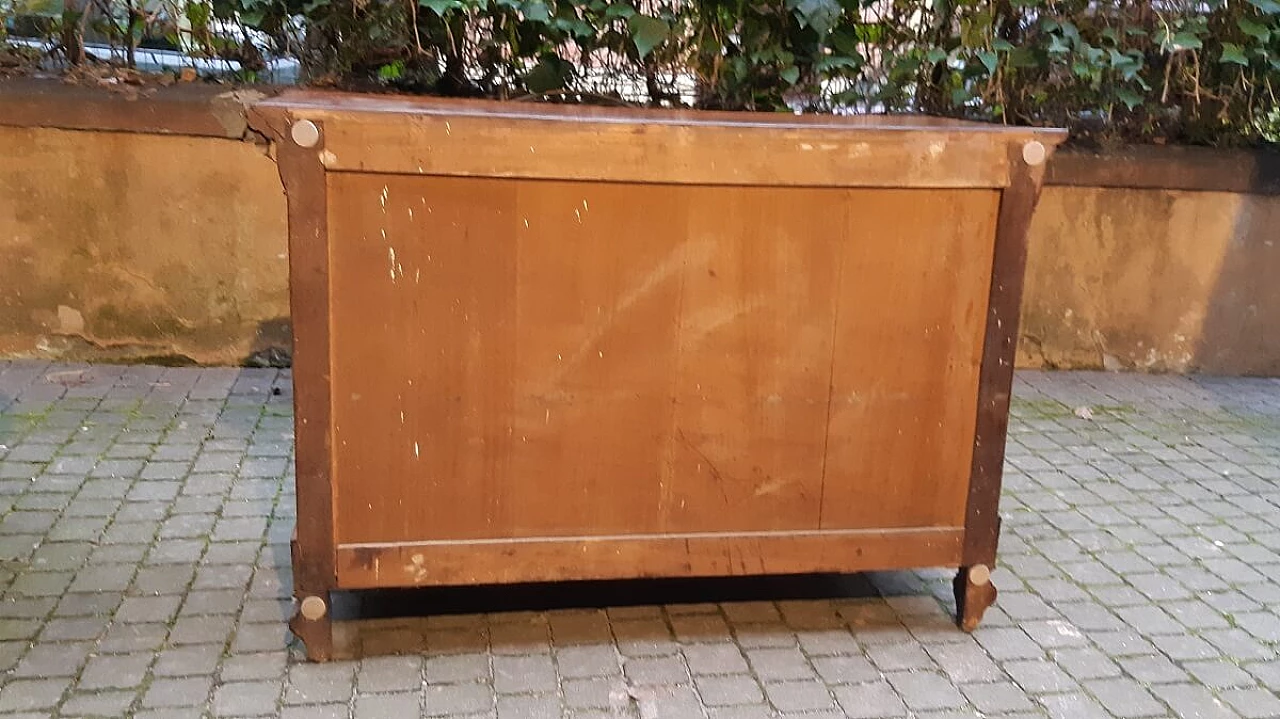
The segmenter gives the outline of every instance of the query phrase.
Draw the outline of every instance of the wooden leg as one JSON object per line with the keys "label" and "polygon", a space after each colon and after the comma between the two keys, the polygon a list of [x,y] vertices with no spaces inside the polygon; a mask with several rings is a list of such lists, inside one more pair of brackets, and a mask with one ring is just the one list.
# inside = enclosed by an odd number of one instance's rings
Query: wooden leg
{"label": "wooden leg", "polygon": [[308,660],[315,662],[326,662],[333,658],[334,641],[328,591],[318,595],[307,595],[302,597],[297,610],[289,623],[290,630],[304,643]]}
{"label": "wooden leg", "polygon": [[957,609],[957,624],[964,632],[973,632],[979,625],[987,609],[996,602],[997,590],[991,580],[991,570],[985,565],[975,565],[971,567],[961,567],[953,582],[953,586]]}

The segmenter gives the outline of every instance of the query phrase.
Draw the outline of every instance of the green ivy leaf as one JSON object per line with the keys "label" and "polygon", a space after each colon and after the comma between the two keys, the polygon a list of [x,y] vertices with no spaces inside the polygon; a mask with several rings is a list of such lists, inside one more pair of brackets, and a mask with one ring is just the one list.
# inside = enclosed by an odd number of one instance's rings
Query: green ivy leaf
{"label": "green ivy leaf", "polygon": [[1134,90],[1127,88],[1120,88],[1116,93],[1121,102],[1130,110],[1143,104],[1144,100],[1143,96]]}
{"label": "green ivy leaf", "polygon": [[544,56],[524,77],[525,86],[532,93],[544,93],[554,90],[561,89],[566,85],[571,73],[571,65],[554,56]]}
{"label": "green ivy leaf", "polygon": [[1248,0],[1248,2],[1265,14],[1280,14],[1280,3],[1275,0]]}
{"label": "green ivy leaf", "polygon": [[537,22],[545,22],[549,21],[551,17],[550,10],[543,0],[525,0],[520,7],[520,12],[526,20]]}
{"label": "green ivy leaf", "polygon": [[843,68],[857,69],[863,66],[864,62],[860,56],[850,57],[844,56],[831,55],[822,57],[814,66],[821,71],[838,69]]}
{"label": "green ivy leaf", "polygon": [[843,10],[836,0],[796,0],[794,10],[802,27],[808,26],[813,28],[820,36],[825,37],[835,26]]}
{"label": "green ivy leaf", "polygon": [[637,14],[635,8],[628,4],[622,3],[615,3],[608,5],[605,11],[605,19],[629,18]]}
{"label": "green ivy leaf", "polygon": [[1203,43],[1200,38],[1193,34],[1185,31],[1179,32],[1167,39],[1165,44],[1174,51],[1189,50],[1199,49],[1203,48]]}
{"label": "green ivy leaf", "polygon": [[926,55],[926,61],[933,64],[936,64],[947,59],[947,54],[945,50],[937,47],[931,47]]}
{"label": "green ivy leaf", "polygon": [[780,74],[781,78],[790,85],[794,85],[798,81],[800,74],[799,68],[792,66],[783,70]]}
{"label": "green ivy leaf", "polygon": [[834,50],[845,55],[852,56],[858,54],[858,39],[856,33],[856,29],[851,29],[846,27],[832,33],[829,39],[829,43]]}
{"label": "green ivy leaf", "polygon": [[628,19],[628,25],[635,45],[641,59],[647,57],[654,49],[668,38],[670,34],[670,26],[664,21],[658,18],[639,14],[635,14]]}
{"label": "green ivy leaf", "polygon": [[873,44],[879,43],[886,33],[884,26],[879,23],[860,23],[856,25],[855,34],[858,41]]}
{"label": "green ivy leaf", "polygon": [[1250,19],[1242,17],[1237,20],[1238,27],[1245,33],[1263,43],[1269,42],[1271,35],[1270,29],[1265,26]]}
{"label": "green ivy leaf", "polygon": [[379,78],[385,81],[390,81],[399,79],[403,73],[404,65],[403,61],[396,60],[395,62],[383,65],[378,70],[378,74]]}
{"label": "green ivy leaf", "polygon": [[977,56],[989,74],[995,74],[998,61],[998,57],[995,52],[989,51],[978,51]]}
{"label": "green ivy leaf", "polygon": [[1223,43],[1223,50],[1218,62],[1248,66],[1249,62],[1247,58],[1239,45],[1232,43]]}
{"label": "green ivy leaf", "polygon": [[1007,61],[1008,67],[1019,68],[1039,67],[1040,61],[1035,52],[1028,48],[1017,48],[1009,54]]}
{"label": "green ivy leaf", "polygon": [[461,7],[463,3],[459,0],[418,0],[419,5],[433,11],[439,16],[443,17],[447,12]]}
{"label": "green ivy leaf", "polygon": [[994,50],[998,52],[1009,52],[1014,49],[1014,45],[1003,38],[996,38],[992,45]]}

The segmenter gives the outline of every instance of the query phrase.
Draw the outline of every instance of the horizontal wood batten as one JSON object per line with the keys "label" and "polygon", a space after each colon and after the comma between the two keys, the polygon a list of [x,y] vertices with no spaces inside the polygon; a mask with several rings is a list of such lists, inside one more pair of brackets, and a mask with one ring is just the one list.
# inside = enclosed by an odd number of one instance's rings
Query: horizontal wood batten
{"label": "horizontal wood batten", "polygon": [[390,587],[519,583],[573,579],[588,580],[645,577],[696,577],[863,571],[958,565],[962,549],[963,527],[878,530],[641,535],[423,542],[418,543],[339,545],[337,549],[338,589]]}
{"label": "horizontal wood batten", "polygon": [[710,113],[553,106],[520,107],[514,104],[399,98],[370,98],[333,93],[289,92],[261,105],[285,109],[293,119],[315,121],[324,127],[321,160],[329,171],[674,184],[833,187],[998,188],[1009,184],[1008,147],[1038,138],[1056,145],[1059,132],[944,121],[932,118],[797,116],[756,113]]}
{"label": "horizontal wood batten", "polygon": [[[416,116],[386,120],[364,117],[328,126],[321,160],[329,171],[588,181],[713,185],[839,187],[994,188],[1008,184],[1007,151],[986,137],[926,131],[907,134],[890,131],[811,129],[733,128],[706,126],[587,124],[554,121],[435,116]],[[323,115],[307,113],[303,117],[324,122]]]}

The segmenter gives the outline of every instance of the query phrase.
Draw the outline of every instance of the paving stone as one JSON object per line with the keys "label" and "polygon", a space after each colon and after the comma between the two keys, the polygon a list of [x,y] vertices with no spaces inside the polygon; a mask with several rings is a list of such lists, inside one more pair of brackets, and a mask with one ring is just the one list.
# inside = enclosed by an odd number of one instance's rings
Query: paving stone
{"label": "paving stone", "polygon": [[149,686],[143,698],[142,705],[148,708],[177,707],[194,707],[201,710],[207,705],[208,697],[212,684],[212,676],[186,678],[162,678],[154,680]]}
{"label": "paving stone", "polygon": [[796,632],[796,637],[803,652],[811,657],[842,655],[861,652],[860,645],[849,630],[843,629],[813,630],[802,630]]}
{"label": "paving stone", "polygon": [[54,679],[19,679],[8,682],[0,691],[0,712],[29,711],[53,707],[59,701],[71,682],[70,678],[58,678]]}
{"label": "paving stone", "polygon": [[[351,708],[346,704],[327,704],[321,705],[287,706],[280,715],[280,719],[349,719],[352,715]],[[392,715],[389,719],[395,719],[399,716],[419,716],[415,713],[411,715]]]}
{"label": "paving stone", "polygon": [[213,715],[220,717],[263,716],[277,716],[279,712],[278,703],[282,688],[279,683],[267,681],[254,682],[233,682],[220,685],[215,691],[213,702]]}
{"label": "paving stone", "polygon": [[414,717],[419,715],[421,696],[416,692],[409,693],[377,694],[363,694],[356,697],[354,719],[392,719],[400,717]]}
{"label": "paving stone", "polygon": [[1149,691],[1136,682],[1128,679],[1104,679],[1085,682],[1084,686],[1113,717],[1136,717],[1159,716],[1166,714],[1164,706],[1155,700]]}
{"label": "paving stone", "polygon": [[1236,719],[1237,715],[1224,703],[1203,687],[1189,684],[1176,684],[1160,687],[1160,698],[1172,708],[1175,715],[1180,719]]}
{"label": "paving stone", "polygon": [[1110,719],[1109,714],[1095,701],[1085,694],[1071,693],[1041,696],[1039,700],[1052,719]]}
{"label": "paving stone", "polygon": [[672,657],[644,657],[627,659],[623,667],[624,673],[629,681],[634,684],[677,684],[689,681],[689,671],[678,656]]}
{"label": "paving stone", "polygon": [[965,696],[977,711],[987,714],[1005,714],[1017,711],[1030,711],[1034,709],[1033,703],[1026,693],[1016,684],[1006,681],[1001,682],[966,684],[961,688]]}
{"label": "paving stone", "polygon": [[1258,688],[1228,690],[1221,693],[1222,699],[1239,713],[1245,719],[1267,719],[1280,716],[1280,698],[1273,692]]}
{"label": "paving stone", "polygon": [[160,652],[152,669],[153,674],[158,677],[179,677],[214,674],[222,655],[222,647],[215,645],[190,645],[167,648]]}
{"label": "paving stone", "polygon": [[773,706],[784,712],[812,711],[826,709],[833,706],[832,696],[827,687],[818,679],[777,682],[767,682],[764,686],[765,694]]}
{"label": "paving stone", "polygon": [[912,644],[894,644],[869,647],[866,653],[867,657],[883,672],[910,670],[919,670],[935,668],[935,664],[922,647]]}
{"label": "paving stone", "polygon": [[725,616],[734,624],[774,623],[781,620],[781,615],[775,602],[740,602],[724,603],[720,605]]}
{"label": "paving stone", "polygon": [[[73,695],[64,702],[61,708],[61,716],[99,716],[103,717],[126,716],[134,716],[130,709],[136,699],[136,693],[132,691],[97,691],[90,693],[82,693]],[[203,696],[200,701],[203,710]]]}
{"label": "paving stone", "polygon": [[223,661],[220,672],[221,681],[249,681],[261,679],[268,679],[283,676],[286,668],[287,656],[283,651],[246,654],[228,657]]}
{"label": "paving stone", "polygon": [[156,652],[163,646],[168,635],[168,625],[158,623],[146,624],[127,624],[119,623],[111,625],[98,641],[98,652],[104,654],[122,654],[148,652]]}
{"label": "paving stone", "polygon": [[[293,610],[287,546],[293,523],[290,397],[267,394],[273,383],[288,389],[289,373],[112,368],[104,385],[63,388],[25,405],[49,414],[23,441],[10,441],[0,405],[0,478],[0,561],[0,612],[0,711],[82,713],[173,719],[200,716],[366,717],[416,715],[474,717],[778,719],[852,717],[1053,719],[1276,716],[1280,675],[1280,483],[1280,382],[1085,373],[1017,375],[1004,495],[999,603],[972,637],[951,626],[949,572],[874,572],[867,579],[883,596],[748,602],[688,603],[430,617],[420,629],[372,629],[364,638],[365,651],[391,649],[412,639],[414,654],[307,665],[284,625]],[[1071,408],[1095,406],[1093,421],[1077,420]],[[1061,407],[1058,415],[1033,410],[1038,402]],[[9,367],[28,365],[0,362],[0,389]]]}
{"label": "paving stone", "polygon": [[513,693],[539,691],[555,691],[557,687],[557,679],[551,657],[543,655],[528,655],[526,656],[495,656],[492,662],[494,677],[494,688],[501,693]]}
{"label": "paving stone", "polygon": [[682,650],[691,673],[697,675],[731,674],[748,672],[748,666],[742,651],[734,644],[717,644],[707,645],[686,646]]}
{"label": "paving stone", "polygon": [[965,706],[965,699],[947,679],[941,675],[928,672],[895,672],[885,676],[909,708],[916,711],[943,709]]}
{"label": "paving stone", "polygon": [[430,657],[425,660],[424,670],[426,681],[431,684],[465,682],[481,680],[488,680],[490,674],[489,657],[484,654],[460,654],[438,657]]}
{"label": "paving stone", "polygon": [[560,700],[554,695],[532,695],[514,696],[504,695],[498,697],[497,708],[497,719],[560,719],[562,716]]}
{"label": "paving stone", "polygon": [[422,660],[415,656],[368,657],[361,662],[356,674],[358,693],[374,693],[416,691],[422,688],[423,674]]}
{"label": "paving stone", "polygon": [[891,717],[904,717],[908,713],[902,699],[889,683],[882,681],[876,683],[839,687],[834,690],[840,706],[850,719],[879,719]]}
{"label": "paving stone", "polygon": [[354,667],[345,661],[325,664],[300,664],[290,667],[284,700],[286,704],[312,704],[345,701],[351,697],[354,685]]}
{"label": "paving stone", "polygon": [[150,653],[94,656],[90,658],[79,678],[78,687],[82,690],[93,690],[115,688],[129,688],[141,685],[154,658]]}
{"label": "paving stone", "polygon": [[73,677],[79,674],[88,659],[89,654],[93,647],[92,642],[62,642],[58,643],[38,644],[31,648],[12,670],[12,675],[16,677],[33,678],[56,677]]}
{"label": "paving stone", "polygon": [[1082,648],[1058,651],[1053,655],[1057,664],[1073,677],[1078,680],[1115,677],[1121,674],[1121,668],[1107,656],[1098,650],[1090,648]]}
{"label": "paving stone", "polygon": [[747,658],[755,675],[763,681],[780,681],[813,678],[816,674],[804,655],[796,648],[760,648],[746,650]]}
{"label": "paving stone", "polygon": [[825,682],[833,685],[869,682],[878,679],[882,676],[881,672],[866,659],[860,656],[835,656],[814,658],[813,663],[818,673]]}
{"label": "paving stone", "polygon": [[[602,646],[570,646],[557,649],[555,657],[558,674],[566,678],[613,676],[621,673],[616,649],[609,643]],[[487,668],[487,660],[479,656],[483,665]]]}
{"label": "paving stone", "polygon": [[1045,656],[1045,651],[1037,644],[1020,628],[991,628],[975,634],[975,637],[992,658],[998,661],[1039,658]]}
{"label": "paving stone", "polygon": [[1128,657],[1119,659],[1120,664],[1126,673],[1141,682],[1149,684],[1162,684],[1184,682],[1191,680],[1186,672],[1162,655]]}
{"label": "paving stone", "polygon": [[1188,672],[1200,683],[1212,689],[1221,689],[1250,686],[1254,684],[1254,678],[1233,662],[1221,659],[1216,660],[1184,662],[1182,666]]}
{"label": "paving stone", "polygon": [[475,714],[489,711],[494,704],[495,699],[493,687],[483,684],[455,684],[447,685],[426,686],[425,693],[423,715],[430,717],[448,717]]}
{"label": "paving stone", "polygon": [[948,644],[928,647],[928,653],[954,683],[989,682],[1003,678],[1003,673],[978,644],[965,642]]}
{"label": "paving stone", "polygon": [[184,598],[178,595],[126,597],[115,614],[115,621],[129,623],[167,622],[175,616]]}
{"label": "paving stone", "polygon": [[623,682],[618,678],[598,678],[571,679],[563,681],[562,688],[566,707],[575,709],[598,708],[608,708],[612,706],[615,697],[625,691]]}
{"label": "paving stone", "polygon": [[717,675],[715,676],[699,676],[696,680],[696,687],[705,705],[709,707],[757,704],[763,700],[763,694],[759,683],[750,675]]}

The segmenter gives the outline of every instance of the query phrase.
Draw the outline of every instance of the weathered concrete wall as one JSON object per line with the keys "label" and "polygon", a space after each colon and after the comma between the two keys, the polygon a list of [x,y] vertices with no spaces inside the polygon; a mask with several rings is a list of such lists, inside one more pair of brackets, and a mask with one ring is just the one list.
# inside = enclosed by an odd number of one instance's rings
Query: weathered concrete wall
{"label": "weathered concrete wall", "polygon": [[[288,347],[286,206],[275,164],[247,129],[244,109],[256,93],[188,86],[132,100],[58,83],[0,83],[0,356],[35,356],[93,360],[163,359],[237,365],[253,353]],[[1165,149],[1096,157],[1061,152],[1049,167],[1049,182],[1032,225],[1019,361],[1021,366],[1280,375],[1280,156]]]}
{"label": "weathered concrete wall", "polygon": [[1175,190],[1047,186],[1032,224],[1019,353],[1019,365],[1031,367],[1133,369],[1156,371],[1280,375],[1280,196]]}
{"label": "weathered concrete wall", "polygon": [[208,364],[238,364],[252,352],[270,346],[287,346],[287,240],[284,195],[276,169],[264,146],[238,139],[0,127],[0,355],[132,360],[142,358]]}

